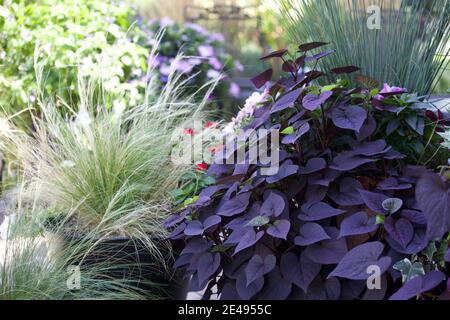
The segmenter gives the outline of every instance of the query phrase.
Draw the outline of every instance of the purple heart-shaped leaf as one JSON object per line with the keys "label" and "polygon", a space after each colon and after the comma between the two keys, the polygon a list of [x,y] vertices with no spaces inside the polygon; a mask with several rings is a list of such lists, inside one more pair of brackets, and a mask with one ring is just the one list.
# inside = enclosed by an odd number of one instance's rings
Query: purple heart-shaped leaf
{"label": "purple heart-shaped leaf", "polygon": [[319,273],[321,269],[321,265],[314,262],[309,259],[303,252],[298,260],[297,256],[291,252],[290,253],[284,254],[281,258],[280,265],[280,269],[283,277],[293,283],[299,287],[305,292],[307,291],[309,286]]}
{"label": "purple heart-shaped leaf", "polygon": [[279,181],[289,176],[296,174],[298,170],[298,166],[292,164],[292,161],[288,160],[281,165],[276,174],[268,176],[266,179],[267,183],[274,183]]}
{"label": "purple heart-shaped leaf", "polygon": [[306,57],[305,60],[307,62],[312,62],[317,61],[323,58],[336,52],[336,50],[328,50],[314,55],[309,57]]}
{"label": "purple heart-shaped leaf", "polygon": [[344,152],[339,155],[333,159],[333,161],[329,167],[336,170],[343,171],[349,171],[367,163],[373,162],[375,160],[362,156],[358,155],[354,155],[354,153],[352,152]]}
{"label": "purple heart-shaped leaf", "polygon": [[197,220],[192,220],[194,221],[189,222],[184,230],[184,234],[188,236],[193,236],[200,235],[202,234],[204,230],[203,226],[201,222]]}
{"label": "purple heart-shaped leaf", "polygon": [[278,57],[280,58],[285,55],[288,51],[288,49],[284,48],[283,49],[277,50],[270,53],[266,55],[261,57],[260,60],[265,60],[271,58]]}
{"label": "purple heart-shaped leaf", "polygon": [[236,289],[240,298],[245,300],[249,300],[263,288],[264,284],[264,277],[261,277],[255,280],[248,285],[247,286],[246,276],[245,272],[241,272],[236,281]]}
{"label": "purple heart-shaped leaf", "polygon": [[289,92],[285,94],[274,103],[271,109],[270,113],[273,113],[281,111],[287,108],[292,107],[302,91],[302,89],[300,88]]}
{"label": "purple heart-shaped leaf", "polygon": [[339,187],[335,186],[329,190],[328,195],[334,202],[341,206],[348,206],[359,205],[364,203],[357,189],[361,189],[362,187],[361,183],[357,180],[353,178],[347,177],[343,177],[339,182]]}
{"label": "purple heart-shaped leaf", "polygon": [[334,270],[327,276],[330,277],[334,276],[354,280],[367,280],[371,273],[368,272],[368,267],[373,266],[378,266],[381,273],[384,273],[389,267],[391,263],[391,257],[383,257],[379,258],[383,251],[384,245],[380,242],[370,242],[368,243],[362,244],[354,248],[347,253],[338,264]]}
{"label": "purple heart-shaped leaf", "polygon": [[287,220],[276,220],[273,224],[273,225],[269,227],[266,231],[268,234],[274,237],[287,240],[286,239],[287,235],[290,229],[290,222]]}
{"label": "purple heart-shaped leaf", "polygon": [[359,192],[364,202],[368,208],[375,212],[379,214],[383,214],[383,215],[387,214],[387,211],[383,208],[382,204],[385,200],[389,198],[386,195],[378,193],[371,192],[363,189],[359,189]]}
{"label": "purple heart-shaped leaf", "polygon": [[247,286],[254,281],[259,278],[272,271],[276,264],[276,259],[275,255],[270,254],[262,258],[260,255],[255,255],[251,258],[246,267],[245,270],[247,282],[246,283]]}
{"label": "purple heart-shaped leaf", "polygon": [[304,108],[310,111],[314,111],[315,110],[321,105],[324,103],[332,96],[333,92],[331,91],[326,91],[319,94],[321,95],[309,94],[305,95],[302,101],[302,104]]}
{"label": "purple heart-shaped leaf", "polygon": [[326,42],[309,42],[311,43],[307,43],[299,45],[299,52],[306,52],[317,48],[329,44]]}
{"label": "purple heart-shaped leaf", "polygon": [[331,69],[331,73],[332,72],[336,74],[347,74],[355,72],[361,69],[355,66],[347,66],[345,67],[340,67]]}
{"label": "purple heart-shaped leaf", "polygon": [[234,254],[234,255],[238,253],[240,251],[252,246],[264,235],[264,231],[260,231],[256,234],[252,227],[246,231],[243,235],[235,249]]}
{"label": "purple heart-shaped leaf", "polygon": [[223,202],[219,207],[217,210],[216,214],[218,215],[230,217],[231,216],[242,213],[247,207],[249,203],[251,192],[247,192],[245,193],[239,194],[235,196],[235,197]]}
{"label": "purple heart-shaped leaf", "polygon": [[414,277],[403,285],[400,289],[389,298],[389,300],[407,300],[416,296],[424,292],[431,290],[439,285],[443,281],[446,279],[445,274],[436,270],[434,270],[422,276]]}
{"label": "purple heart-shaped leaf", "polygon": [[262,205],[260,210],[260,214],[266,216],[278,217],[283,211],[285,209],[286,203],[285,199],[282,194],[281,194],[276,191],[269,191],[267,198],[264,201]]}
{"label": "purple heart-shaped leaf", "polygon": [[320,220],[331,217],[336,216],[345,212],[344,210],[336,209],[332,207],[328,204],[323,202],[318,202],[308,207],[304,205],[301,208],[301,212],[298,216],[299,219],[303,221],[315,221]]}
{"label": "purple heart-shaped leaf", "polygon": [[219,253],[216,253],[213,258],[213,256],[211,253],[207,252],[201,255],[198,260],[198,268],[197,273],[199,285],[200,286],[211,276],[216,272],[220,264],[221,259]]}
{"label": "purple heart-shaped leaf", "polygon": [[441,238],[446,232],[450,231],[450,190],[449,183],[444,181],[440,176],[434,173],[426,173],[419,179],[416,188],[416,199],[419,207],[427,219],[427,237],[431,240],[437,238]]}
{"label": "purple heart-shaped leaf", "polygon": [[257,295],[257,300],[285,300],[289,295],[291,291],[291,285],[290,281],[286,279],[282,276],[278,267],[275,267],[267,276],[266,283],[262,291]]}
{"label": "purple heart-shaped leaf", "polygon": [[349,129],[354,131],[359,132],[367,117],[367,112],[362,108],[358,106],[353,105],[347,106],[343,105],[334,108],[331,110],[330,115],[331,118],[336,127],[344,129]]}
{"label": "purple heart-shaped leaf", "polygon": [[340,239],[335,239],[325,240],[318,243],[313,244],[305,248],[305,254],[313,261],[320,264],[337,264],[347,252],[347,247],[345,237]]}
{"label": "purple heart-shaped leaf", "polygon": [[363,234],[370,233],[377,230],[378,226],[375,222],[375,217],[369,218],[365,212],[358,212],[347,218],[342,221],[341,226],[340,233],[340,237],[343,237],[351,235],[358,235]]}
{"label": "purple heart-shaped leaf", "polygon": [[311,158],[311,159],[307,161],[307,163],[305,167],[299,167],[299,173],[302,174],[308,174],[316,172],[326,168],[327,164],[325,159],[321,158]]}
{"label": "purple heart-shaped leaf", "polygon": [[294,240],[294,244],[301,246],[307,246],[318,242],[323,240],[330,239],[329,235],[325,231],[319,224],[315,223],[306,223],[300,227],[299,234]]}
{"label": "purple heart-shaped leaf", "polygon": [[406,248],[413,238],[414,234],[414,229],[411,223],[408,219],[401,218],[396,221],[391,217],[386,217],[384,224],[385,229],[390,236],[396,241],[404,248]]}
{"label": "purple heart-shaped leaf", "polygon": [[272,68],[271,67],[263,72],[252,78],[251,77],[251,82],[254,84],[256,88],[260,88],[267,82],[272,78],[273,72]]}

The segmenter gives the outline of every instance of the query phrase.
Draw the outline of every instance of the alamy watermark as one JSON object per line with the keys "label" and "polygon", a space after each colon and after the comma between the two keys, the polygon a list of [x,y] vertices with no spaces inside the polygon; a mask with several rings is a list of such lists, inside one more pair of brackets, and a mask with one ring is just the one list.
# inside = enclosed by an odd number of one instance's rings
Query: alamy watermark
{"label": "alamy watermark", "polygon": [[80,290],[81,288],[81,274],[80,267],[76,265],[69,265],[67,268],[67,272],[69,275],[66,281],[67,288],[70,290]]}
{"label": "alamy watermark", "polygon": [[367,7],[366,11],[369,16],[368,17],[366,22],[368,30],[377,30],[381,29],[381,10],[380,6],[376,5],[371,5]]}

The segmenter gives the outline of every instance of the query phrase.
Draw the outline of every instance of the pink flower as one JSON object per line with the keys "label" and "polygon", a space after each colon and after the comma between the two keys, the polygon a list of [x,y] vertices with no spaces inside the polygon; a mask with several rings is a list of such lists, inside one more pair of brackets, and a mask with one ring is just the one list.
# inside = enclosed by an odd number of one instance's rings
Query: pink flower
{"label": "pink flower", "polygon": [[385,96],[381,94],[393,93],[391,94],[399,94],[407,92],[408,91],[404,88],[393,86],[392,87],[390,86],[386,83],[384,83],[383,88],[374,98],[381,101],[385,99]]}
{"label": "pink flower", "polygon": [[166,27],[174,24],[174,22],[171,18],[167,17],[165,17],[160,20],[160,28],[164,28]]}
{"label": "pink flower", "polygon": [[225,40],[223,34],[219,33],[214,33],[210,36],[210,40],[213,41],[223,42]]}
{"label": "pink flower", "polygon": [[198,51],[201,57],[210,57],[214,55],[214,48],[210,45],[201,45],[198,47]]}
{"label": "pink flower", "polygon": [[186,135],[194,136],[194,130],[191,128],[187,128],[185,129],[184,129],[183,133]]}
{"label": "pink flower", "polygon": [[219,71],[212,69],[211,69],[207,71],[207,77],[212,79],[217,78],[219,78],[221,74]]}
{"label": "pink flower", "polygon": [[208,128],[215,127],[217,124],[217,122],[211,121],[207,121],[204,127],[204,128]]}
{"label": "pink flower", "polygon": [[236,71],[241,72],[244,70],[244,66],[240,63],[241,62],[237,60],[234,62],[234,66],[236,70]]}
{"label": "pink flower", "polygon": [[216,57],[210,57],[208,61],[209,63],[214,69],[219,70],[221,69],[223,65],[222,64]]}
{"label": "pink flower", "polygon": [[240,93],[240,89],[239,85],[234,82],[231,82],[229,90],[229,92],[232,96],[236,98],[238,97]]}

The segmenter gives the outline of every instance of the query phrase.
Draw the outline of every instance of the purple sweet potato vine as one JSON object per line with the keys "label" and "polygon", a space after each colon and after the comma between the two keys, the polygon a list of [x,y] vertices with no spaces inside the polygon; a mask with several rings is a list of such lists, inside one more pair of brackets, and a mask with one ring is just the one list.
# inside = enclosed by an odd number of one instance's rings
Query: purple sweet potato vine
{"label": "purple sweet potato vine", "polygon": [[[216,179],[216,183],[201,190],[196,201],[170,217],[164,225],[171,230],[170,239],[184,242],[184,247],[174,266],[183,269],[190,282],[191,290],[206,290],[203,298],[208,299],[216,287],[220,299],[385,299],[436,298],[445,296],[446,263],[450,258],[448,247],[448,234],[450,230],[450,186],[443,177],[419,164],[424,149],[409,149],[408,140],[439,149],[439,140],[434,133],[447,124],[436,119],[442,116],[424,108],[419,98],[402,88],[385,85],[382,90],[374,88],[372,79],[359,75],[361,88],[349,88],[346,80],[336,79],[339,75],[358,72],[359,68],[352,66],[335,68],[329,73],[313,69],[304,73],[305,62],[313,64],[335,51],[308,54],[326,43],[315,42],[301,45],[294,57],[285,49],[271,53],[261,59],[281,59],[288,76],[270,83],[273,73],[270,69],[252,79],[256,87],[266,86],[272,99],[268,99],[237,134],[245,134],[247,129],[276,128],[282,132],[279,154],[280,168],[276,175],[262,175],[258,164],[231,165],[211,164],[207,174]],[[369,266],[378,266],[381,278],[381,289],[369,290],[366,285]],[[321,87],[315,81],[324,77],[332,83]]]}

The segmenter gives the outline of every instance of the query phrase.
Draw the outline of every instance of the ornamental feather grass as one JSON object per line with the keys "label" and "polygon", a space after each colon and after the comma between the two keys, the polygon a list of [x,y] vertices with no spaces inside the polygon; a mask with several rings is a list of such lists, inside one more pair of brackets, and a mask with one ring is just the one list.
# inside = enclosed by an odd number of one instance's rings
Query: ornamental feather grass
{"label": "ornamental feather grass", "polygon": [[[114,278],[107,276],[128,267],[111,258],[94,264],[82,264],[96,245],[92,240],[94,234],[89,234],[81,241],[62,244],[61,239],[43,230],[37,218],[41,212],[47,210],[28,197],[27,191],[22,189],[18,192],[17,205],[18,209],[9,215],[2,228],[4,232],[0,238],[0,300],[127,300],[156,299],[160,297],[163,291],[157,284],[151,284],[153,291],[145,292],[137,286],[130,277]],[[73,270],[79,265],[79,279]],[[56,228],[64,227],[60,223]],[[74,261],[81,262],[76,265]]]}
{"label": "ornamental feather grass", "polygon": [[[354,65],[360,67],[363,74],[385,83],[400,85],[420,94],[429,94],[444,72],[449,72],[446,68],[449,62],[450,14],[450,0],[432,1],[405,1],[379,0],[375,1],[357,0],[298,0],[284,1],[273,3],[267,2],[293,43],[303,43],[311,41],[326,41],[337,51],[327,59],[319,62],[325,71],[338,66]],[[373,15],[373,11],[367,12],[368,8],[374,6],[381,8],[380,29],[369,29],[367,25],[369,18]]]}

